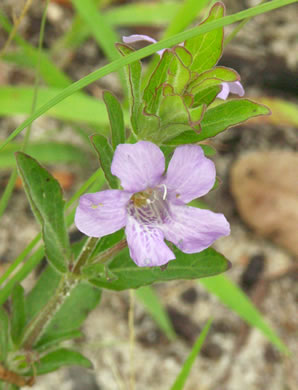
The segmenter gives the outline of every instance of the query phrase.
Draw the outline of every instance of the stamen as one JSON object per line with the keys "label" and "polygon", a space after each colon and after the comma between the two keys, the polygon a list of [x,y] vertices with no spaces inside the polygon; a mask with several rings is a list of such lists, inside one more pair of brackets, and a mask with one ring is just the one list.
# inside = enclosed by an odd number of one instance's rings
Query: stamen
{"label": "stamen", "polygon": [[162,184],[163,188],[164,186],[164,191],[162,199],[165,200],[167,195],[167,188],[165,184]]}

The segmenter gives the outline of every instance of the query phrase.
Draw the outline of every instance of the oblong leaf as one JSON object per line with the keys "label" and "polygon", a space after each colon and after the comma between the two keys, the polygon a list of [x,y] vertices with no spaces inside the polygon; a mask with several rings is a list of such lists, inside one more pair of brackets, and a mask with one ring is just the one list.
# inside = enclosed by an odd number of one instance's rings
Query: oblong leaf
{"label": "oblong leaf", "polygon": [[33,211],[37,219],[42,224],[42,233],[47,257],[52,266],[58,271],[63,273],[67,271],[67,265],[70,260],[71,253],[68,235],[66,229],[64,218],[64,207],[65,203],[62,196],[62,191],[58,181],[51,176],[48,171],[41,167],[35,159],[19,151],[16,155],[18,169],[23,182],[26,193]]}
{"label": "oblong leaf", "polygon": [[[138,115],[142,104],[141,91],[141,79],[142,67],[140,61],[134,61],[126,67],[126,74],[129,86],[130,93],[129,98],[130,102],[131,118],[131,123],[134,131],[137,133],[139,132],[138,119]],[[116,46],[118,50],[123,56],[127,56],[135,52],[133,49],[123,44],[117,44]]]}
{"label": "oblong leaf", "polygon": [[[42,375],[47,373],[52,372],[64,366],[77,365],[82,366],[88,368],[92,368],[92,364],[89,359],[88,359],[78,352],[70,349],[64,348],[60,348],[49,353],[44,356],[37,361],[34,366],[36,371],[34,372],[38,375]],[[31,375],[34,373],[30,370],[26,375]]]}
{"label": "oblong leaf", "polygon": [[114,280],[108,280],[105,278],[95,278],[89,281],[96,286],[113,290],[122,290],[149,285],[153,283],[158,282],[182,279],[192,279],[201,278],[214,275],[226,271],[229,267],[229,262],[225,257],[211,248],[209,248],[197,254],[186,254],[175,249],[176,260],[170,262],[165,270],[162,270],[158,267],[149,268],[136,266],[129,256],[128,248],[121,252],[112,262],[109,268],[113,274],[118,278]]}
{"label": "oblong leaf", "polygon": [[[192,53],[193,59],[190,69],[198,73],[204,72],[205,70],[210,69],[217,63],[220,57],[222,52],[223,34],[223,27],[217,29],[187,40],[186,39],[184,47]],[[224,16],[224,7],[223,3],[217,2],[211,9],[208,16],[199,26],[203,25],[221,18]]]}
{"label": "oblong leaf", "polygon": [[250,118],[262,115],[269,115],[270,111],[269,108],[261,104],[259,104],[247,99],[235,99],[216,106],[207,110],[201,122],[202,131],[198,134],[191,131],[187,131],[172,139],[165,142],[170,145],[177,145],[191,143],[195,143],[214,136],[223,131],[231,127],[244,122]]}
{"label": "oblong leaf", "polygon": [[112,143],[113,149],[116,149],[117,145],[125,142],[125,129],[124,118],[122,108],[119,102],[115,96],[111,93],[109,91],[105,91],[103,95],[103,99],[106,105],[108,113],[110,124],[112,136]]}
{"label": "oblong leaf", "polygon": [[19,345],[21,341],[26,322],[25,300],[23,287],[19,284],[16,284],[12,292],[12,308],[11,331],[11,338],[15,345]]}

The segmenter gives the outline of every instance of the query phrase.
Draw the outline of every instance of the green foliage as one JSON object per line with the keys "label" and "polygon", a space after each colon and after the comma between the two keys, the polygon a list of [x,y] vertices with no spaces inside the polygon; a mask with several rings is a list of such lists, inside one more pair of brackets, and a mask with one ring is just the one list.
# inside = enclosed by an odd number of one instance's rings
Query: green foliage
{"label": "green foliage", "polygon": [[140,288],[136,290],[136,296],[140,302],[141,302],[160,328],[165,334],[169,340],[173,340],[176,338],[176,334],[168,315],[166,311],[161,303],[157,294],[153,288],[149,286],[145,286]]}
{"label": "green foliage", "polygon": [[206,139],[212,137],[234,125],[242,123],[251,118],[261,115],[267,115],[271,112],[266,106],[253,102],[247,99],[235,99],[216,106],[207,110],[201,123],[202,129],[201,134],[196,134],[191,131],[187,131],[176,137],[165,142],[169,145],[176,145],[192,143],[196,143]]}
{"label": "green foliage", "polygon": [[112,145],[114,150],[116,149],[117,145],[125,142],[125,129],[124,118],[122,108],[119,102],[115,96],[108,91],[103,92],[103,98],[106,105],[107,110],[109,117],[110,125],[112,136]]}
{"label": "green foliage", "polygon": [[83,322],[91,311],[97,306],[101,296],[101,291],[85,283],[81,283],[72,290],[69,296],[51,321],[49,326],[40,340],[38,341],[37,346],[40,347],[46,344],[53,343],[54,339],[58,340],[66,337],[70,333],[78,331]]}
{"label": "green foliage", "polygon": [[64,201],[62,197],[62,192],[59,183],[42,167],[33,158],[19,151],[16,155],[19,173],[22,178],[27,197],[34,213],[37,219],[42,225],[42,231],[46,254],[48,259],[52,266],[60,272],[67,272],[67,265],[70,260],[70,246],[64,220]]}
{"label": "green foliage", "polygon": [[[70,349],[65,348],[61,348],[50,352],[42,357],[34,364],[34,368],[37,375],[42,375],[47,373],[52,372],[64,366],[76,365],[88,368],[92,368],[92,363],[88,359],[78,352]],[[34,371],[31,370],[26,373],[28,375],[33,375]]]}
{"label": "green foliage", "polygon": [[26,322],[26,317],[25,302],[24,291],[23,287],[18,283],[14,288],[12,292],[12,306],[11,329],[11,336],[13,343],[17,346],[19,345],[22,339],[23,332],[25,328]]}
{"label": "green foliage", "polygon": [[178,249],[174,250],[176,256],[176,260],[170,262],[165,270],[155,267],[149,268],[136,266],[129,256],[128,248],[124,250],[117,256],[116,256],[109,267],[110,270],[117,279],[107,280],[105,277],[90,279],[89,282],[98,287],[119,291],[132,288],[136,288],[152,284],[152,283],[183,279],[192,279],[201,278],[214,275],[225,271],[229,268],[229,263],[224,256],[220,254],[211,248],[196,254],[186,254],[179,251]]}
{"label": "green foliage", "polygon": [[118,180],[111,172],[111,165],[114,153],[112,148],[107,138],[99,134],[94,134],[91,138],[92,143],[98,155],[102,170],[104,171],[105,177],[110,187],[114,189],[118,188]]}
{"label": "green foliage", "polygon": [[[133,129],[136,134],[139,132],[138,118],[141,105],[142,105],[141,86],[141,77],[142,69],[140,61],[135,61],[131,63],[126,67],[126,75],[130,92],[130,104],[131,120],[131,124]],[[128,56],[134,52],[133,49],[123,44],[117,44],[116,46],[118,50],[122,56]]]}
{"label": "green foliage", "polygon": [[[193,72],[201,73],[207,70],[212,68],[218,61],[221,56],[222,52],[223,32],[223,27],[221,27],[199,36],[191,38],[185,41],[185,47],[192,55],[193,59],[190,68]],[[216,3],[212,8],[207,18],[200,24],[202,25],[214,21],[218,20],[224,16],[224,5],[221,3]]]}
{"label": "green foliage", "polygon": [[268,324],[266,323],[261,314],[242,290],[225,276],[223,275],[217,275],[219,276],[200,280],[199,282],[211,293],[217,296],[219,300],[235,312],[245,321],[250,325],[260,330],[269,341],[279,349],[282,353],[288,353],[288,349]]}
{"label": "green foliage", "polygon": [[[87,284],[83,283],[78,285],[71,291],[70,295],[53,318],[45,332],[41,338],[37,343],[35,347],[40,349],[73,337],[80,337],[79,328],[88,315],[96,306],[100,299],[101,291]],[[29,294],[26,300],[26,307],[28,312],[28,316],[31,320],[43,307],[56,290],[60,280],[60,275],[48,266],[43,272],[41,276],[32,290]]]}
{"label": "green foliage", "polygon": [[182,390],[184,387],[186,381],[189,376],[191,369],[199,353],[209,331],[212,321],[213,320],[209,320],[203,329],[196,341],[189,355],[185,361],[180,372],[171,388],[171,390]]}
{"label": "green foliage", "polygon": [[5,310],[1,307],[0,308],[0,362],[4,362],[6,359],[7,354],[8,350],[9,338],[9,321],[8,316]]}

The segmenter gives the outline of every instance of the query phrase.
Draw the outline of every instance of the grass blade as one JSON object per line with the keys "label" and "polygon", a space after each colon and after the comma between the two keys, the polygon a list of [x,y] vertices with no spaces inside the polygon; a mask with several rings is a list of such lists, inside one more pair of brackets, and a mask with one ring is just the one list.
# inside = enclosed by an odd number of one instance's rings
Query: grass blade
{"label": "grass blade", "polygon": [[196,358],[200,351],[204,341],[209,331],[212,322],[211,318],[204,327],[198,338],[195,343],[189,355],[184,363],[182,368],[172,387],[171,386],[171,390],[182,390],[189,375]]}
{"label": "grass blade", "polygon": [[147,311],[152,317],[161,330],[165,333],[169,340],[173,340],[176,338],[176,334],[166,311],[160,301],[158,296],[153,288],[149,286],[139,288],[136,292],[136,295],[139,301],[143,304]]}
{"label": "grass blade", "polygon": [[250,325],[260,330],[267,339],[283,353],[288,353],[288,349],[269,325],[265,321],[262,315],[241,289],[224,275],[220,275],[210,278],[202,279],[198,282],[203,285],[208,291],[219,298],[219,300],[235,312],[246,322]]}

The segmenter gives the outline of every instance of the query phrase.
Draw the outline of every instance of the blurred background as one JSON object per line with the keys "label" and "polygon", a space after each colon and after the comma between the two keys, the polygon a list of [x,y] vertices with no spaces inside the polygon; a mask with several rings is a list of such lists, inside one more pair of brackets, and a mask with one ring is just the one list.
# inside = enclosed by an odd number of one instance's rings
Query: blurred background
{"label": "blurred background", "polygon": [[[298,350],[297,331],[297,276],[298,174],[297,133],[298,121],[297,98],[297,5],[291,5],[249,20],[225,49],[219,64],[237,69],[246,92],[245,97],[268,105],[273,113],[270,117],[257,118],[227,131],[208,141],[218,152],[213,156],[220,182],[219,187],[203,199],[214,211],[224,213],[231,224],[232,234],[216,242],[215,247],[234,264],[226,275],[241,287],[262,313],[264,317],[292,352],[292,357],[285,357],[272,346],[259,331],[246,325],[234,312],[223,305],[197,281],[182,281],[153,286],[168,315],[177,337],[171,341],[137,299],[135,303],[135,343],[133,355],[136,389],[156,390],[169,388],[173,382],[201,329],[210,317],[214,318],[212,327],[185,386],[186,390],[239,390],[240,386],[248,390],[296,390],[298,381],[297,355]],[[48,3],[43,48],[48,62],[41,62],[37,106],[49,100],[63,88],[116,58],[113,43],[130,34],[147,34],[158,40],[173,22],[183,1],[75,0],[52,0]],[[68,99],[61,108],[56,107],[32,124],[28,152],[44,164],[60,182],[67,200],[99,166],[87,136],[97,131],[108,133],[107,116],[102,101],[102,90],[111,90],[119,99],[123,98],[122,86],[117,74],[112,74],[84,88],[84,100]],[[97,390],[132,389],[129,379],[132,368],[130,353],[128,315],[130,294],[105,291],[101,303],[89,317],[83,328],[85,336],[73,344],[94,362],[94,371],[77,368],[67,368],[39,378],[35,387],[39,390]],[[39,0],[2,0],[0,6],[0,143],[31,113],[41,21],[46,2]],[[0,274],[7,267],[39,231],[20,183],[17,179],[13,193],[1,218],[0,231]],[[10,146],[0,152],[0,194],[4,191],[14,164],[13,152],[19,149],[24,137],[22,133]],[[225,0],[227,14],[232,14],[258,4],[256,0]],[[205,17],[212,2],[205,1],[206,7],[196,14],[191,10],[184,27],[193,26]],[[35,274],[26,279],[24,286],[29,289],[41,270],[41,265]],[[73,226],[71,240],[78,240],[81,236]],[[98,11],[98,18],[90,16],[90,5]],[[235,26],[225,28],[225,37],[232,32]],[[146,58],[142,62],[145,68],[152,59]],[[10,36],[14,24],[17,28]]]}

